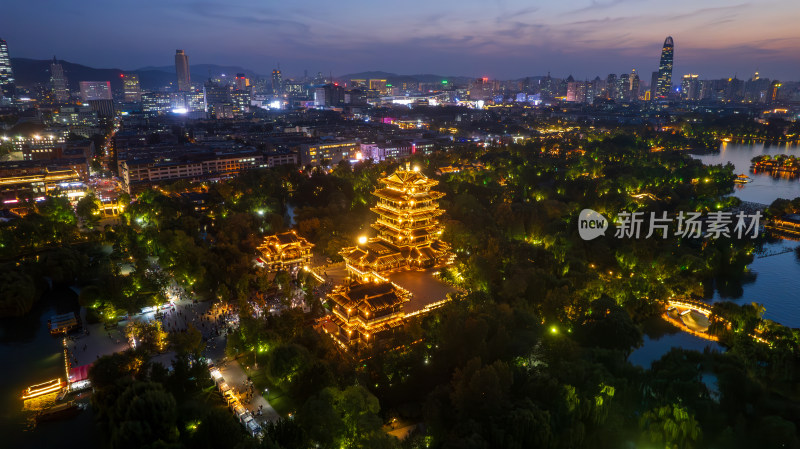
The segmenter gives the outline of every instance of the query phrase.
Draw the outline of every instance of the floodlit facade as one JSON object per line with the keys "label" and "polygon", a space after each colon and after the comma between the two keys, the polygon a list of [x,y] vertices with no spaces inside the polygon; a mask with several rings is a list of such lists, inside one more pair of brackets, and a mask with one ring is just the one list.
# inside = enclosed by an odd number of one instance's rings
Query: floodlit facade
{"label": "floodlit facade", "polygon": [[142,93],[138,75],[134,73],[121,74],[123,84],[124,102],[139,103],[142,99]]}
{"label": "floodlit facade", "polygon": [[383,273],[394,270],[402,269],[425,268],[449,263],[452,258],[449,245],[439,239],[443,229],[437,219],[443,212],[439,207],[437,200],[443,197],[443,193],[431,190],[438,182],[427,177],[419,171],[408,164],[391,175],[379,180],[381,186],[372,193],[379,199],[372,211],[379,215],[372,227],[378,231],[378,236],[371,239],[362,238],[356,246],[344,248],[340,253],[345,261],[350,278],[367,281],[380,278]]}
{"label": "floodlit facade", "polygon": [[263,264],[268,272],[286,271],[297,268],[308,267],[311,262],[311,252],[313,245],[293,230],[291,231],[272,235],[265,237],[264,241],[257,249],[259,253],[259,262]]}
{"label": "floodlit facade", "polygon": [[368,344],[389,336],[398,328],[402,327],[404,318],[402,306],[409,298],[409,294],[405,291],[388,282],[379,283],[358,283],[345,286],[337,286],[328,296],[332,309],[332,320],[337,329],[333,336],[340,343],[345,346],[350,346],[359,343]]}

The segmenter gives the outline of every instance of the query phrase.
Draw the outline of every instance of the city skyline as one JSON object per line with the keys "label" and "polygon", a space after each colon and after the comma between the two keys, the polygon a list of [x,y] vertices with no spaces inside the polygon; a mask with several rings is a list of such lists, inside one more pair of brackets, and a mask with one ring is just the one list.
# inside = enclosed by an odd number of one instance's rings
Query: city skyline
{"label": "city skyline", "polygon": [[[198,63],[245,66],[265,75],[280,64],[284,73],[295,75],[307,71],[340,74],[376,70],[398,73],[429,73],[509,79],[547,73],[581,79],[609,73],[622,73],[634,68],[648,74],[658,69],[658,54],[665,35],[677,39],[674,74],[698,73],[705,78],[748,77],[756,71],[776,79],[795,79],[800,71],[800,62],[792,54],[800,40],[791,29],[792,12],[800,9],[793,1],[777,0],[765,5],[746,2],[734,5],[715,0],[700,7],[685,1],[675,2],[667,13],[649,1],[612,0],[608,1],[570,1],[533,7],[516,1],[488,5],[410,4],[406,8],[378,14],[379,5],[358,3],[347,9],[313,1],[302,9],[288,4],[265,8],[254,3],[231,6],[211,2],[167,4],[149,2],[138,9],[124,12],[129,20],[122,22],[106,19],[122,6],[103,4],[103,8],[86,7],[81,16],[87,21],[98,15],[95,26],[74,28],[70,40],[59,39],[57,22],[75,14],[68,6],[56,4],[44,11],[32,11],[31,5],[15,4],[7,11],[14,20],[2,27],[11,57],[46,59],[57,53],[67,60],[94,67],[117,67],[124,70],[171,64],[170,52],[182,47]],[[135,27],[144,11],[151,26],[145,34]],[[32,26],[38,26],[37,39],[24,38]]]}

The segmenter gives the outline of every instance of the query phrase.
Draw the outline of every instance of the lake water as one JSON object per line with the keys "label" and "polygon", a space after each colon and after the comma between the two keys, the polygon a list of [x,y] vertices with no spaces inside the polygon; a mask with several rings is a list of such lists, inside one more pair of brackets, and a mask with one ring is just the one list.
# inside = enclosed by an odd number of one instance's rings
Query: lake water
{"label": "lake water", "polygon": [[[800,298],[797,294],[800,290],[800,261],[794,251],[767,257],[757,257],[749,267],[754,278],[742,286],[741,292],[725,296],[716,291],[710,302],[726,300],[742,304],[757,302],[767,307],[764,317],[790,327],[800,327]],[[751,179],[750,183],[736,186],[733,194],[743,200],[768,205],[778,198],[792,199],[800,196],[800,178],[774,177],[766,173],[753,173],[750,168],[752,158],[764,154],[783,154],[800,156],[800,147],[789,145],[772,145],[760,143],[726,143],[721,146],[718,154],[700,155],[695,157],[708,165],[733,163],[737,174],[747,174]],[[647,367],[674,346],[701,350],[708,345],[720,349],[718,345],[679,331],[671,326],[670,332],[663,329],[652,330],[654,323],[646,323],[644,345],[632,353],[629,360],[638,365]],[[764,245],[764,254],[778,253],[785,248],[794,249],[799,242],[782,240]]]}
{"label": "lake water", "polygon": [[0,384],[0,434],[3,440],[0,447],[15,448],[21,447],[42,448],[88,448],[99,447],[100,442],[94,430],[92,412],[88,409],[73,419],[43,423],[33,431],[27,422],[31,413],[23,410],[55,399],[44,395],[26,403],[21,400],[22,391],[28,386],[56,378],[65,378],[61,339],[50,335],[47,322],[52,315],[78,310],[77,297],[70,289],[57,289],[50,292],[24,317],[0,319],[0,359],[4,364],[2,384]]}

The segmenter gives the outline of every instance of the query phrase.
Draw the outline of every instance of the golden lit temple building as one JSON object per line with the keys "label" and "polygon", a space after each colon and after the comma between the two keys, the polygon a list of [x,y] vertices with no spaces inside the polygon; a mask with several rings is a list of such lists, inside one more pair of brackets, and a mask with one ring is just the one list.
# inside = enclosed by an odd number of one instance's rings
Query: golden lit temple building
{"label": "golden lit temple building", "polygon": [[388,336],[397,328],[403,325],[404,313],[402,309],[403,303],[408,301],[409,293],[388,282],[368,282],[366,283],[356,283],[346,286],[338,286],[328,295],[332,307],[333,321],[336,326],[338,334],[333,336],[344,345],[353,345],[360,342],[366,344],[370,344],[375,341]]}
{"label": "golden lit temple building", "polygon": [[313,245],[304,238],[299,236],[294,230],[276,234],[265,237],[264,241],[257,249],[259,253],[259,262],[263,264],[268,272],[286,271],[296,268],[302,268],[308,266],[311,261],[311,250]]}
{"label": "golden lit temple building", "polygon": [[412,169],[408,163],[389,176],[379,179],[381,186],[372,194],[378,198],[377,204],[371,210],[378,214],[378,218],[372,226],[378,231],[378,236],[370,239],[360,238],[357,246],[344,248],[340,253],[344,259],[350,278],[365,281],[381,279],[386,272],[414,268],[426,268],[445,264],[453,260],[449,245],[441,241],[442,228],[437,219],[443,212],[439,207],[437,200],[443,197],[443,193],[431,190],[439,182],[428,178],[417,169]]}
{"label": "golden lit temple building", "polygon": [[337,287],[327,296],[332,309],[330,333],[345,347],[369,345],[393,334],[394,330],[402,326],[406,317],[426,311],[445,303],[444,293],[435,304],[425,300],[428,292],[412,302],[412,293],[389,280],[390,276],[410,271],[421,278],[431,276],[424,270],[451,263],[453,256],[448,245],[439,239],[443,230],[437,219],[442,213],[437,200],[443,197],[443,193],[431,190],[439,182],[428,178],[417,169],[412,169],[408,163],[390,175],[379,180],[380,186],[372,193],[379,200],[372,209],[379,217],[372,226],[379,234],[373,238],[360,237],[357,246],[343,248],[340,253],[344,259],[349,283]]}

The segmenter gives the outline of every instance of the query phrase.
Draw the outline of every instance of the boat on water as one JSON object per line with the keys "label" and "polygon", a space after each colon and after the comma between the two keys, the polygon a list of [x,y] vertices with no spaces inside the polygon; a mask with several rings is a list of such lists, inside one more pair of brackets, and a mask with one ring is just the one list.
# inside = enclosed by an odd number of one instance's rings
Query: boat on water
{"label": "boat on water", "polygon": [[62,379],[58,378],[42,383],[30,386],[24,390],[22,397],[23,400],[31,399],[40,396],[47,394],[59,392],[66,387],[66,383]]}
{"label": "boat on water", "polygon": [[745,174],[739,174],[734,181],[736,183],[742,184],[750,182],[751,180],[749,176]]}
{"label": "boat on water", "polygon": [[82,405],[71,401],[65,403],[59,404],[43,410],[38,413],[34,418],[37,423],[42,422],[59,420],[73,417],[80,413],[83,409]]}

